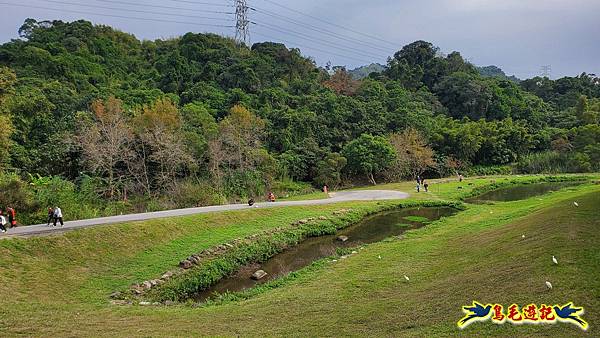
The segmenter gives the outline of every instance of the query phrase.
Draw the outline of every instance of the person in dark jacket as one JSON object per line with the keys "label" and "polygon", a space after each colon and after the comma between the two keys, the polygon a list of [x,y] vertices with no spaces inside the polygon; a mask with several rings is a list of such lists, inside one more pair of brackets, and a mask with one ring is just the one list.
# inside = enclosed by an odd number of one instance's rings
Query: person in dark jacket
{"label": "person in dark jacket", "polygon": [[54,209],[52,208],[48,208],[47,221],[47,226],[50,226],[50,223],[53,222],[54,218]]}

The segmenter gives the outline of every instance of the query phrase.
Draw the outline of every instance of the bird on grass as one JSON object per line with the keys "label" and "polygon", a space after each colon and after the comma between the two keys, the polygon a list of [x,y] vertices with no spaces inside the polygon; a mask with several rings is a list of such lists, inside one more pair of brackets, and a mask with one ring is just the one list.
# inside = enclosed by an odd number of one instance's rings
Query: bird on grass
{"label": "bird on grass", "polygon": [[521,237],[523,240],[525,237],[524,233]]}
{"label": "bird on grass", "polygon": [[410,281],[409,277],[405,275],[404,274],[404,278],[407,282]]}
{"label": "bird on grass", "polygon": [[552,259],[553,263],[557,265],[558,265],[558,262],[555,256],[553,254]]}
{"label": "bird on grass", "polygon": [[473,306],[464,306],[463,311],[468,314],[462,319],[459,322],[460,325],[466,325],[468,321],[473,320],[478,318],[482,319],[487,317],[490,313],[492,306],[488,304],[485,308],[483,305],[477,302],[473,301]]}
{"label": "bird on grass", "polygon": [[381,255],[378,255],[378,259],[382,259]]}
{"label": "bird on grass", "polygon": [[579,204],[577,202],[573,202],[573,204],[577,207],[579,207]]}
{"label": "bird on grass", "polygon": [[556,314],[561,320],[574,321],[578,323],[583,329],[586,329],[588,325],[584,320],[580,318],[578,313],[583,312],[583,308],[579,308],[573,307],[573,302],[566,304],[562,307],[556,306],[553,307]]}
{"label": "bird on grass", "polygon": [[549,281],[546,281],[545,283],[548,289],[551,290],[553,286],[552,285]]}

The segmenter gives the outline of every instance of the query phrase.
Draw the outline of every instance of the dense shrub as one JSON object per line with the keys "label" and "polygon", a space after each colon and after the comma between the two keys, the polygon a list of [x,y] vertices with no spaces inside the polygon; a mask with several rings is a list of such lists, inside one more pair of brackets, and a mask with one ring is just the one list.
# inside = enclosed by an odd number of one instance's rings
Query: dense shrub
{"label": "dense shrub", "polygon": [[516,173],[528,174],[551,173],[577,173],[588,172],[593,168],[590,162],[590,158],[587,154],[575,152],[565,153],[554,152],[550,151],[551,152],[533,153],[523,157],[520,161],[515,164],[514,169]]}

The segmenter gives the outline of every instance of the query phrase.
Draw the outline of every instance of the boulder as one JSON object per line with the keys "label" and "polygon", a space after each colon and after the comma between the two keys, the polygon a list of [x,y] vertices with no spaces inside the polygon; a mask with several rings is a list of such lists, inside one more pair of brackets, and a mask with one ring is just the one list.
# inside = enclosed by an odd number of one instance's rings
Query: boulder
{"label": "boulder", "polygon": [[172,306],[176,304],[174,301],[170,300],[166,300],[164,303],[165,306]]}
{"label": "boulder", "polygon": [[165,273],[160,277],[165,280],[171,278],[173,276],[173,272],[169,271]]}
{"label": "boulder", "polygon": [[129,301],[125,300],[111,300],[110,304],[113,305],[120,305],[120,306],[132,304]]}
{"label": "boulder", "polygon": [[139,302],[139,305],[142,306],[147,306],[151,305],[151,303],[146,301],[143,301]]}
{"label": "boulder", "polygon": [[145,281],[142,283],[142,287],[145,289],[151,289],[152,287],[152,285],[150,281]]}
{"label": "boulder", "polygon": [[349,236],[341,235],[337,237],[337,240],[342,242],[346,242],[349,238],[347,237]]}
{"label": "boulder", "polygon": [[113,299],[117,299],[121,297],[121,292],[120,292],[116,291],[118,292],[113,292],[109,297]]}
{"label": "boulder", "polygon": [[184,269],[188,269],[192,267],[193,263],[188,260],[187,259],[182,261],[179,264],[180,267]]}
{"label": "boulder", "polygon": [[264,271],[262,270],[258,270],[252,274],[251,278],[255,280],[259,280],[265,277],[268,274]]}
{"label": "boulder", "polygon": [[300,224],[307,224],[309,221],[306,219],[302,219],[297,222]]}
{"label": "boulder", "polygon": [[329,219],[325,216],[319,216],[319,218],[317,219],[321,220],[325,220]]}

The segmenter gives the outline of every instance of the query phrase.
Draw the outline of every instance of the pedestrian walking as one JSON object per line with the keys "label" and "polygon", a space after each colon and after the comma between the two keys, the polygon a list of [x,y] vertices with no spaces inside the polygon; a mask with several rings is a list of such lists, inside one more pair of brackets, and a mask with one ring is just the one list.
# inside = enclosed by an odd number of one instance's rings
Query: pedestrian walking
{"label": "pedestrian walking", "polygon": [[54,219],[53,226],[56,226],[58,220],[59,223],[60,221],[61,227],[64,226],[62,210],[58,207],[58,206],[54,208]]}
{"label": "pedestrian walking", "polygon": [[47,226],[50,226],[50,223],[53,222],[54,218],[54,209],[52,208],[48,208],[47,219]]}
{"label": "pedestrian walking", "polygon": [[3,214],[1,210],[0,211],[0,232],[5,233],[7,231],[6,228],[7,220],[5,216]]}
{"label": "pedestrian walking", "polygon": [[417,179],[417,184],[421,184],[422,181],[420,176],[418,174],[416,181]]}
{"label": "pedestrian walking", "polygon": [[425,192],[428,192],[428,187],[429,187],[428,183],[427,183],[423,180],[422,179],[423,185]]}
{"label": "pedestrian walking", "polygon": [[419,181],[416,185],[416,191],[419,192],[420,192],[420,185]]}
{"label": "pedestrian walking", "polygon": [[11,227],[15,227],[17,226],[16,215],[15,209],[11,207],[8,207],[7,209],[8,221]]}
{"label": "pedestrian walking", "polygon": [[324,185],[323,190],[323,191],[327,196],[328,194],[328,186],[326,185]]}

